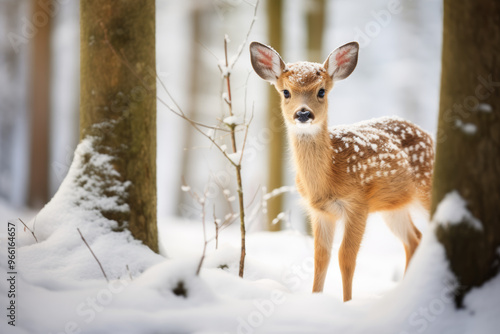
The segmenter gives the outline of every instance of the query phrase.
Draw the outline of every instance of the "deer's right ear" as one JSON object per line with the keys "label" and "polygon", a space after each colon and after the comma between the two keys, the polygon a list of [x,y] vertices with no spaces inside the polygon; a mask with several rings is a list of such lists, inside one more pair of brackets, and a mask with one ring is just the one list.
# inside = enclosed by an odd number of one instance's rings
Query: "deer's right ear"
{"label": "deer's right ear", "polygon": [[261,78],[274,84],[276,83],[278,78],[285,70],[286,66],[280,56],[275,50],[270,47],[260,43],[256,42],[251,42],[250,47],[251,62],[255,71]]}
{"label": "deer's right ear", "polygon": [[342,80],[348,77],[352,73],[355,68],[357,64],[358,59],[359,45],[357,42],[350,42],[338,48],[331,53],[326,60],[323,65],[327,71],[334,81]]}

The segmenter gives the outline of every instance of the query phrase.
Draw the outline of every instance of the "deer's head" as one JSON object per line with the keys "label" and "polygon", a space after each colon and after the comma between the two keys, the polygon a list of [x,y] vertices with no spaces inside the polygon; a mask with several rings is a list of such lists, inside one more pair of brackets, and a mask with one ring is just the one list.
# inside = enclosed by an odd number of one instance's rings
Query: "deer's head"
{"label": "deer's head", "polygon": [[323,64],[308,62],[300,62],[285,64],[279,54],[272,48],[254,41],[250,46],[251,62],[256,73],[263,79],[273,84],[280,94],[283,116],[289,130],[297,134],[316,134],[327,122],[328,105],[327,96],[335,82],[347,78],[356,67],[359,47],[358,42],[352,42],[339,47],[330,54]]}

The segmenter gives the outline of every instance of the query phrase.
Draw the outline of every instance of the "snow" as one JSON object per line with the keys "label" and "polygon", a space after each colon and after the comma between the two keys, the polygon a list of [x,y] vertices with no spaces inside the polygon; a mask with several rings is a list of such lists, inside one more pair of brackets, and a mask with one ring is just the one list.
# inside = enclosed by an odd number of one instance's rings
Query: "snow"
{"label": "snow", "polygon": [[291,74],[287,78],[294,84],[299,85],[303,85],[321,81],[323,77],[317,74],[323,72],[323,68],[322,64],[310,62],[302,61],[303,62],[291,63],[286,65]]}
{"label": "snow", "polygon": [[472,214],[467,208],[467,203],[459,193],[457,190],[453,190],[445,195],[439,204],[433,217],[433,221],[438,224],[445,227],[461,224],[467,224],[472,228],[482,232],[483,227],[480,221],[472,215]]}
{"label": "snow", "polygon": [[[371,216],[357,263],[353,300],[347,303],[341,302],[341,283],[337,258],[333,255],[324,294],[311,294],[313,267],[313,245],[311,237],[292,230],[277,232],[249,232],[247,242],[247,257],[244,280],[237,276],[239,255],[238,226],[232,226],[221,232],[218,250],[211,241],[200,277],[195,274],[203,245],[203,231],[200,223],[170,218],[160,221],[160,239],[167,258],[156,255],[141,245],[122,237],[124,233],[108,231],[80,219],[81,213],[70,217],[62,211],[51,216],[53,221],[66,220],[37,245],[24,239],[33,238],[19,227],[19,261],[17,281],[18,320],[15,328],[7,327],[5,321],[0,323],[0,331],[10,333],[58,333],[73,330],[88,333],[139,333],[162,332],[217,333],[327,333],[338,332],[361,333],[443,333],[454,329],[456,333],[495,333],[500,323],[498,316],[499,306],[496,297],[500,291],[499,277],[468,293],[465,299],[466,310],[455,311],[450,293],[455,285],[448,268],[444,250],[431,229],[426,229],[423,220],[416,221],[425,234],[403,281],[404,252],[401,246],[385,227],[379,216]],[[65,224],[85,228],[89,243],[112,280],[107,284],[97,265],[80,239]],[[43,210],[38,216],[37,233],[43,233],[48,222]],[[57,195],[49,206],[63,207],[68,198]],[[132,269],[137,262],[142,262],[145,269],[141,272]],[[121,260],[130,264],[130,275],[123,268]],[[0,290],[7,291],[7,281],[1,279]],[[0,305],[7,302],[6,293],[0,293]],[[333,253],[337,253],[340,239],[336,237]],[[6,234],[1,230],[0,241],[4,245]],[[125,253],[120,259],[113,248]],[[5,261],[0,265],[5,272]],[[31,251],[36,247],[37,256]],[[36,265],[43,260],[43,266]]]}
{"label": "snow", "polygon": [[477,127],[475,124],[471,123],[465,123],[461,120],[457,119],[455,121],[455,126],[460,129],[466,134],[471,135],[475,134],[477,131]]}
{"label": "snow", "polygon": [[479,111],[484,112],[490,113],[493,110],[491,105],[487,103],[479,103],[478,108]]}
{"label": "snow", "polygon": [[284,212],[280,212],[276,217],[276,218],[273,219],[272,222],[273,225],[278,223],[280,221],[284,219],[285,218],[285,214]]}
{"label": "snow", "polygon": [[[230,75],[231,71],[229,67],[225,65],[225,60],[221,60],[220,62],[219,60],[218,66],[221,72],[221,77],[224,78],[228,77]],[[225,97],[223,94],[223,99],[225,100],[229,100],[227,98],[228,96],[226,95]]]}
{"label": "snow", "polygon": [[233,163],[238,165],[240,162],[242,155],[242,151],[237,151],[233,153],[228,153],[227,156]]}
{"label": "snow", "polygon": [[[38,239],[37,244],[31,234],[23,233],[18,238],[20,263],[30,263],[22,270],[28,281],[47,288],[82,279],[94,280],[102,278],[102,274],[80,237],[77,228],[81,230],[83,235],[97,256],[102,259],[102,263],[105,268],[113,264],[112,269],[107,269],[107,274],[112,280],[127,275],[127,266],[132,276],[136,276],[153,264],[161,260],[159,256],[149,255],[149,249],[134,240],[128,231],[112,232],[120,228],[117,223],[104,217],[99,211],[111,211],[124,212],[130,210],[120,196],[130,186],[129,182],[119,182],[117,173],[112,166],[112,158],[108,155],[94,152],[94,138],[88,136],[78,146],[67,176],[55,196],[27,225],[34,230]],[[90,165],[101,172],[100,176],[87,177],[83,171]],[[73,270],[66,270],[76,263],[83,267]],[[84,265],[91,265],[95,270],[88,270]],[[104,195],[103,184],[108,187]]]}
{"label": "snow", "polygon": [[223,119],[223,123],[227,124],[228,126],[232,126],[236,124],[237,124],[237,117],[235,116],[229,116]]}

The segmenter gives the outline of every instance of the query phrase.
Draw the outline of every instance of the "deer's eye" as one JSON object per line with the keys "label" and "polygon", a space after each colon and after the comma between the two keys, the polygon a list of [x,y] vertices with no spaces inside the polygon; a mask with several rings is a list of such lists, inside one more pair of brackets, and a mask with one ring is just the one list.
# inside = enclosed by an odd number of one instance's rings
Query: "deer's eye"
{"label": "deer's eye", "polygon": [[291,96],[291,95],[289,91],[285,89],[284,91],[283,89],[283,94],[286,99],[290,98]]}
{"label": "deer's eye", "polygon": [[325,89],[321,88],[318,92],[318,97],[320,98],[324,98],[325,94]]}

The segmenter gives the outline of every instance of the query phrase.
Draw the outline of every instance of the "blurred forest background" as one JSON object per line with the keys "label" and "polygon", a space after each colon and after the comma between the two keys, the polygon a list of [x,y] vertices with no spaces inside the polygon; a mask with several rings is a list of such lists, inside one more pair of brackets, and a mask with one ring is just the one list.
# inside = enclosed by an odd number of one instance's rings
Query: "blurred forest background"
{"label": "blurred forest background", "polygon": [[[307,60],[322,62],[334,48],[356,39],[361,45],[358,67],[347,81],[337,84],[330,96],[330,125],[350,123],[385,115],[398,115],[414,122],[434,135],[436,128],[438,110],[442,30],[442,2],[437,0],[406,1],[380,0],[261,0],[249,41],[255,40],[272,45],[288,62]],[[79,1],[0,0],[0,206],[40,208],[52,197],[67,173],[79,136]],[[224,35],[229,36],[229,59],[234,56],[245,39],[254,14],[254,0],[156,0],[156,27],[157,73],[175,100],[191,118],[210,124],[224,115],[223,84],[218,65],[224,58]],[[218,210],[231,212],[231,194],[235,194],[235,184],[230,164],[184,121],[158,103],[157,120],[158,136],[157,159],[158,217],[180,216],[195,220],[199,219],[199,208],[194,200],[181,191],[182,180],[200,192],[206,191],[211,199],[219,201]],[[251,71],[247,44],[231,75],[234,111],[238,114],[254,111],[254,118],[250,128],[242,172],[246,199],[249,203],[266,186],[268,191],[281,186],[294,184],[294,175],[281,126],[278,95]],[[288,193],[269,203],[269,218],[261,211],[262,219],[249,226],[250,230],[289,228],[306,230],[304,214],[297,193]],[[268,224],[279,212],[284,212],[282,224]],[[170,98],[158,84],[158,96],[166,101]]]}

